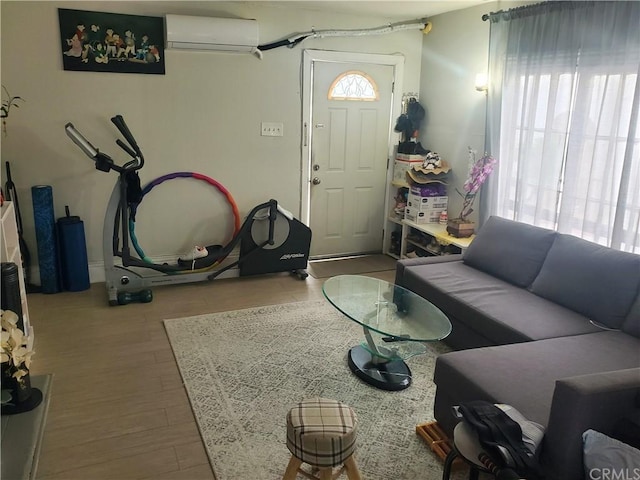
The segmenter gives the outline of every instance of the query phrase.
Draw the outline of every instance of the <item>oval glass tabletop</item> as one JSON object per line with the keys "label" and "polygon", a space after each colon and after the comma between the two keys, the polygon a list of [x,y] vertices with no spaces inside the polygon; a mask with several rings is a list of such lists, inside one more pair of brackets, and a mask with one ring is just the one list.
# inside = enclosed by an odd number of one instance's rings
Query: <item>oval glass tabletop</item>
{"label": "oval glass tabletop", "polygon": [[400,390],[408,387],[412,380],[411,370],[404,360],[427,351],[426,343],[445,338],[451,331],[451,324],[442,311],[425,299],[406,289],[376,278],[353,275],[343,275],[330,278],[323,284],[323,292],[328,301],[347,317],[361,325],[364,333],[365,341],[349,350],[348,357],[348,365],[353,373],[367,383],[385,390]]}
{"label": "oval glass tabletop", "polygon": [[323,292],[328,301],[349,318],[366,328],[382,335],[382,340],[391,343],[395,341],[428,342],[440,340],[448,336],[451,331],[451,323],[443,312],[424,298],[404,288],[376,278],[354,275],[340,275],[328,279],[323,286]]}

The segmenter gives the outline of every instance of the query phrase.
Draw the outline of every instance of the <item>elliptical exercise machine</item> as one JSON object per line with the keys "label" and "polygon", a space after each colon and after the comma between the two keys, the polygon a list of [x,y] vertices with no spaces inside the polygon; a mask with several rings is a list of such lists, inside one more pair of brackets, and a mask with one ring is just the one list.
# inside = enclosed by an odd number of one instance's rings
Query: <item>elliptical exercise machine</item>
{"label": "elliptical exercise machine", "polygon": [[[141,190],[138,172],[144,165],[144,158],[138,145],[121,115],[110,118],[128,144],[117,138],[116,143],[133,159],[119,166],[108,156],[97,149],[70,123],[65,124],[65,131],[70,138],[95,164],[96,169],[105,172],[115,171],[119,174],[106,210],[103,228],[103,251],[106,286],[110,305],[124,305],[135,301],[150,302],[153,298],[150,286],[189,283],[213,280],[225,272],[229,272],[226,276],[233,276],[229,270],[237,267],[239,276],[290,271],[304,281],[307,277],[307,267],[311,238],[310,229],[272,199],[253,208],[241,225],[236,207],[225,188],[213,180],[200,174],[225,194],[233,207],[235,219],[235,229],[233,237],[226,245],[210,245],[206,247],[207,254],[200,258],[178,259],[176,264],[159,264],[147,257],[138,245],[134,230],[136,210],[145,192],[153,188],[153,182]],[[223,266],[223,262],[239,243],[240,251],[238,260]],[[195,176],[184,171],[167,177]],[[131,248],[132,244],[139,256],[132,255]]]}

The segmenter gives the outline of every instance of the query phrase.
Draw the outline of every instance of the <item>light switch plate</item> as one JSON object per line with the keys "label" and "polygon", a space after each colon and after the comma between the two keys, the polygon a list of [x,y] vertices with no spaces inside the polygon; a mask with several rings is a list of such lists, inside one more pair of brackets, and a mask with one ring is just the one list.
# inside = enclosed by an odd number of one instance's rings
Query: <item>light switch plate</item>
{"label": "light switch plate", "polygon": [[261,122],[261,136],[268,136],[279,137],[283,136],[283,123],[269,122]]}

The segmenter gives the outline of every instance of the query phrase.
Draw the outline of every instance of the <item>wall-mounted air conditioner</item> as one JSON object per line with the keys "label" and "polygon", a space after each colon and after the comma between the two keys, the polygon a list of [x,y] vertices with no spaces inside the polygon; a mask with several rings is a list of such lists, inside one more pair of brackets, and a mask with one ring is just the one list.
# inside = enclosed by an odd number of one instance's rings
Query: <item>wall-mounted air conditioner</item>
{"label": "wall-mounted air conditioner", "polygon": [[258,44],[258,24],[255,20],[204,17],[168,14],[165,16],[167,49],[181,49],[238,52],[254,52]]}

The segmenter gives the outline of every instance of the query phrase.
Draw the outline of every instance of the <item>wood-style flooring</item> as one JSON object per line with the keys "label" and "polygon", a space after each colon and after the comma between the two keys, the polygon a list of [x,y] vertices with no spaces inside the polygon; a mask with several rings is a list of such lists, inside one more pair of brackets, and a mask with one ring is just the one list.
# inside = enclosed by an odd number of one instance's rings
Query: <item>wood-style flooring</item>
{"label": "wood-style flooring", "polygon": [[[162,321],[167,319],[274,304],[322,299],[322,280],[309,276],[304,282],[294,276],[284,273],[251,277],[223,279],[207,283],[161,287],[155,289],[152,303],[112,307],[108,306],[104,284],[94,284],[85,292],[69,292],[50,295],[30,294],[28,300],[31,322],[35,330],[35,354],[31,374],[53,373],[52,395],[37,472],[37,480],[122,480],[126,479],[183,480],[214,479]],[[392,282],[395,272],[391,270],[368,274]]]}

